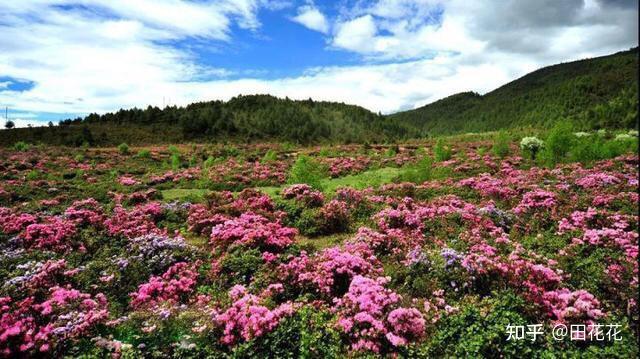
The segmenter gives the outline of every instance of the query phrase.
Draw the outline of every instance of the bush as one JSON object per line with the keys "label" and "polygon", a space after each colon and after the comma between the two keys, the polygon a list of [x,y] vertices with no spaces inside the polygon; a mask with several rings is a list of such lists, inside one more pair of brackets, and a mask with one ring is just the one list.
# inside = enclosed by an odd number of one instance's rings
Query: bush
{"label": "bush", "polygon": [[450,147],[445,143],[444,139],[440,138],[441,139],[438,139],[434,148],[434,154],[435,160],[439,162],[444,161],[451,159],[452,155],[452,151]]}
{"label": "bush", "polygon": [[20,142],[16,142],[13,146],[13,149],[17,151],[22,152],[29,150],[29,149],[31,146],[31,145],[23,141],[18,141]]}
{"label": "bush", "polygon": [[265,162],[272,162],[277,160],[277,154],[273,149],[272,151],[271,149],[267,151],[263,157],[262,161]]}
{"label": "bush", "polygon": [[333,358],[344,357],[339,333],[334,327],[332,315],[325,311],[320,311],[310,306],[305,306],[299,310],[292,316],[283,320],[273,331],[261,337],[238,346],[234,349],[232,357],[245,358],[251,357],[260,358]]}
{"label": "bush", "polygon": [[326,169],[322,165],[306,155],[300,155],[292,167],[289,174],[287,183],[292,184],[307,184],[315,189],[319,190],[323,190],[322,179],[327,176],[326,173]]}
{"label": "bush", "polygon": [[37,180],[40,176],[40,172],[36,170],[31,170],[31,171],[27,173],[26,178],[29,181]]}
{"label": "bush", "polygon": [[564,160],[571,149],[576,138],[572,132],[572,127],[568,122],[560,121],[554,126],[547,137],[544,148],[541,153],[542,159],[546,165],[553,167],[558,163]]}
{"label": "bush", "polygon": [[118,152],[124,155],[129,154],[130,150],[128,145],[125,143],[121,143],[121,144],[117,146]]}
{"label": "bush", "polygon": [[532,136],[530,137],[523,137],[520,143],[520,147],[523,153],[527,154],[530,159],[535,160],[536,157],[539,151],[544,148],[544,142],[536,137]]}
{"label": "bush", "polygon": [[[495,295],[501,300],[486,299],[480,304],[463,306],[458,314],[444,317],[438,325],[437,330],[428,345],[427,353],[433,357],[508,357],[520,355],[527,357],[532,353],[533,347],[539,345],[528,340],[515,340],[507,341],[506,329],[507,325],[528,325],[531,321],[519,314],[524,312],[524,301],[513,293],[506,292]],[[488,305],[492,308],[485,315],[482,314],[480,308]]]}
{"label": "bush", "polygon": [[250,249],[242,248],[238,247],[223,258],[221,265],[221,278],[225,279],[225,285],[231,286],[237,284],[249,285],[254,275],[261,267],[264,261],[262,258],[260,251],[254,248]]}
{"label": "bush", "polygon": [[203,162],[203,169],[207,169],[212,167],[215,163],[216,159],[214,157],[210,156]]}
{"label": "bush", "polygon": [[173,155],[174,154],[178,154],[179,156],[180,152],[179,149],[174,145],[170,145],[168,148],[169,153]]}
{"label": "bush", "polygon": [[389,147],[384,154],[384,156],[390,158],[396,156],[397,152],[393,147]]}
{"label": "bush", "polygon": [[313,208],[309,209],[304,209],[295,220],[294,225],[303,235],[311,237],[319,235],[321,232],[319,220],[320,217],[319,210],[320,209]]}
{"label": "bush", "polygon": [[147,159],[151,157],[151,152],[147,149],[143,149],[139,151],[137,155],[138,158],[142,158]]}
{"label": "bush", "polygon": [[416,164],[412,166],[408,166],[397,178],[396,181],[401,182],[410,182],[418,184],[421,184],[428,180],[432,179],[433,165],[433,160],[429,157],[425,157]]}
{"label": "bush", "polygon": [[500,131],[497,136],[492,149],[493,153],[500,158],[504,158],[508,156],[510,151],[509,146],[509,138],[508,134],[504,131]]}
{"label": "bush", "polygon": [[601,136],[590,136],[588,137],[581,137],[575,138],[572,142],[572,147],[568,156],[569,160],[573,162],[580,162],[584,164],[590,163],[594,161],[612,158],[628,153],[637,152],[638,146],[638,139],[634,137],[620,139],[606,140]]}
{"label": "bush", "polygon": [[176,171],[181,168],[182,163],[179,154],[175,153],[174,152],[171,156],[171,166],[174,171]]}

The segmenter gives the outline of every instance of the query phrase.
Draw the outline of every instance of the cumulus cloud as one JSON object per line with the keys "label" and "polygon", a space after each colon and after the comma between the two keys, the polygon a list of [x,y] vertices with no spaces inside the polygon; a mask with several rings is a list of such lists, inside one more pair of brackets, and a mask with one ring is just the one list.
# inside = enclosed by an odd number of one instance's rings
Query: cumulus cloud
{"label": "cumulus cloud", "polygon": [[[33,81],[35,86],[25,91],[14,91],[0,84],[0,103],[29,112],[81,113],[114,111],[122,107],[162,105],[164,98],[171,98],[172,104],[183,105],[196,101],[230,98],[239,94],[270,93],[279,96],[348,102],[386,113],[420,106],[457,92],[473,90],[483,93],[545,65],[606,54],[637,45],[637,2],[618,0],[518,1],[416,0],[342,1],[337,13],[328,17],[310,2],[296,8],[290,1],[230,0],[204,1],[153,0],[132,1],[118,0],[24,0],[0,2],[0,75]],[[300,76],[275,79],[248,78],[228,79],[229,70],[202,65],[190,52],[171,46],[171,41],[189,38],[212,42],[233,42],[233,30],[258,31],[261,26],[259,12],[260,7],[276,9],[294,8],[298,14],[292,19],[325,36],[329,51],[344,51],[361,57],[360,63],[347,66],[330,66],[310,69]]]}
{"label": "cumulus cloud", "polygon": [[298,13],[292,20],[312,30],[327,34],[329,31],[329,24],[324,14],[318,9],[312,5],[306,5],[298,8]]}

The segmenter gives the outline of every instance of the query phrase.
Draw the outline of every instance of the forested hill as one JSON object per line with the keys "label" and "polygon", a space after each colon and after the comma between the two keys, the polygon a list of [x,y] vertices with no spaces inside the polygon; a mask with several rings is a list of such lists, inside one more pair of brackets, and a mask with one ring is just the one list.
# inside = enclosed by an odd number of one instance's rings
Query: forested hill
{"label": "forested hill", "polygon": [[226,102],[216,101],[194,103],[184,107],[167,107],[163,109],[151,106],[145,109],[125,109],[103,115],[91,114],[86,117],[61,121],[58,125],[47,127],[21,128],[0,131],[0,145],[7,145],[17,141],[39,142],[68,145],[78,145],[86,142],[92,145],[116,145],[123,142],[131,144],[168,143],[187,141],[287,141],[301,143],[325,142],[329,141],[342,143],[371,141],[376,142],[392,138],[404,138],[414,136],[415,132],[385,117],[358,106],[339,103],[308,100],[296,101],[287,98],[282,99],[267,95],[237,96]]}
{"label": "forested hill", "polygon": [[18,141],[66,145],[116,145],[123,142],[131,144],[174,143],[185,141],[285,141],[301,143],[334,142],[375,142],[405,139],[432,135],[483,131],[514,127],[548,127],[560,120],[570,120],[583,129],[634,127],[637,114],[637,97],[638,47],[627,51],[603,57],[560,64],[540,69],[484,95],[468,92],[457,94],[414,110],[383,116],[358,106],[341,103],[307,100],[297,101],[265,95],[238,96],[226,102],[220,101],[201,102],[182,107],[130,109],[102,115],[92,114],[84,118],[65,120],[54,126],[0,130],[0,146],[10,145]]}
{"label": "forested hill", "polygon": [[633,127],[637,119],[638,73],[638,47],[630,50],[607,56],[554,65],[537,70],[526,75],[482,96],[472,92],[459,93],[419,108],[394,114],[389,117],[407,126],[419,129],[423,133],[446,133],[475,132],[514,127],[549,127],[558,120],[571,120],[579,127],[587,129],[606,128]]}

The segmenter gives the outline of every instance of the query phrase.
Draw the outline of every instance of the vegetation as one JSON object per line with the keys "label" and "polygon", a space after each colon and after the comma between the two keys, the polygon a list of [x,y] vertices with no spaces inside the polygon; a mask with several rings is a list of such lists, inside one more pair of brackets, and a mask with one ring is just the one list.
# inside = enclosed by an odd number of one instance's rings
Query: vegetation
{"label": "vegetation", "polygon": [[292,167],[288,177],[288,183],[293,184],[306,184],[316,189],[321,190],[323,189],[322,179],[328,176],[326,170],[319,162],[305,155],[300,155]]}
{"label": "vegetation", "polygon": [[[442,137],[402,144],[307,147],[268,143],[241,145],[206,144],[157,146],[131,154],[118,148],[75,148],[41,145],[0,148],[0,276],[5,279],[0,291],[0,351],[5,357],[152,358],[209,358],[514,357],[553,358],[558,357],[629,358],[638,357],[637,197],[638,131],[577,131],[560,124],[547,131],[509,131]],[[591,322],[603,327],[604,340],[555,340],[551,333],[557,323],[574,329],[583,325],[588,339]],[[509,326],[523,326],[525,339],[510,338]],[[539,324],[543,334],[532,339],[528,324]],[[536,143],[547,143],[533,156],[523,155]],[[620,335],[607,337],[608,325],[616,325]]]}
{"label": "vegetation", "polygon": [[535,71],[484,95],[471,92],[457,94],[420,108],[391,115],[390,117],[405,125],[419,129],[423,135],[432,134],[447,134],[471,132],[479,132],[521,127],[549,128],[558,122],[570,122],[580,129],[619,128],[632,128],[636,126],[638,101],[638,47],[630,50],[607,56],[555,65]]}

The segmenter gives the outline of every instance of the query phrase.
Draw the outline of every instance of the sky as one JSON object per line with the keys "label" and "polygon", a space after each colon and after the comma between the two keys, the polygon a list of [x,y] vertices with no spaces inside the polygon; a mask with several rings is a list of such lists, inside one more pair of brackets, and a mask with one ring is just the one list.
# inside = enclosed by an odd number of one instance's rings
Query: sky
{"label": "sky", "polygon": [[638,2],[634,0],[338,0],[331,1],[290,0],[3,0],[0,6],[0,106],[9,108],[9,117],[19,126],[38,125],[93,113],[105,113],[122,108],[175,105],[182,106],[193,102],[219,99],[227,100],[240,94],[270,94],[281,97],[337,101],[359,105],[376,112],[389,113],[419,107],[455,93],[466,91],[485,93],[538,68],[557,63],[608,54],[638,46]]}

